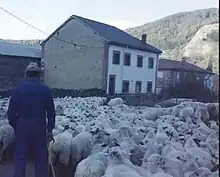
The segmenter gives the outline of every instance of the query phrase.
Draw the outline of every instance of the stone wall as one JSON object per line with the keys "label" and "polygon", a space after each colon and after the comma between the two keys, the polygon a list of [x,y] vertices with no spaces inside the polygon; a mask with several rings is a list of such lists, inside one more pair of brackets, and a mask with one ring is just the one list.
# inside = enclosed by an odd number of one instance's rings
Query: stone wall
{"label": "stone wall", "polygon": [[[204,83],[205,77],[205,73],[195,72],[176,71],[173,70],[163,70],[163,77],[161,78],[157,78],[157,82],[156,86],[157,90],[159,87],[160,89],[164,88],[168,88],[170,86],[174,86],[178,84],[179,83],[183,82],[187,80],[194,80],[200,81]],[[198,80],[197,79],[198,77]]]}
{"label": "stone wall", "polygon": [[[42,45],[44,58],[43,57],[44,65],[44,80],[47,85],[51,88],[76,90],[81,89],[89,89],[93,88],[102,89],[106,88],[106,82],[103,80],[106,79],[106,75],[104,71],[106,68],[104,65],[104,58],[105,54],[104,45],[104,39],[92,30],[92,29],[81,22],[75,19],[71,19],[61,28],[47,41]],[[57,39],[57,38],[62,39],[62,41]],[[74,46],[74,43],[79,44]]]}
{"label": "stone wall", "polygon": [[213,82],[214,87],[213,90],[218,97],[219,97],[219,75],[215,75],[213,80],[214,84]]}
{"label": "stone wall", "polygon": [[[63,89],[52,89],[53,97],[56,98],[73,97],[73,98],[78,97],[90,97],[94,96],[101,97],[106,97],[106,93],[105,90],[98,89],[94,88],[94,89],[77,90]],[[10,97],[12,92],[12,89],[7,89],[9,90],[0,90],[0,98]]]}
{"label": "stone wall", "polygon": [[7,90],[13,88],[25,79],[25,75],[24,71],[28,64],[33,61],[38,63],[40,66],[40,59],[34,58],[18,57],[8,56],[4,56],[0,55],[0,90]]}
{"label": "stone wall", "polygon": [[157,78],[156,88],[160,88],[167,87],[171,84],[172,84],[172,78],[173,80],[172,75],[172,71],[168,70],[161,71],[163,72],[163,77],[161,78]]}
{"label": "stone wall", "polygon": [[157,103],[159,99],[158,95],[154,94],[127,94],[129,95],[117,94],[119,95],[109,96],[107,97],[107,101],[111,100],[110,99],[118,97],[123,99],[125,104],[129,106],[152,106],[156,104],[154,103]]}

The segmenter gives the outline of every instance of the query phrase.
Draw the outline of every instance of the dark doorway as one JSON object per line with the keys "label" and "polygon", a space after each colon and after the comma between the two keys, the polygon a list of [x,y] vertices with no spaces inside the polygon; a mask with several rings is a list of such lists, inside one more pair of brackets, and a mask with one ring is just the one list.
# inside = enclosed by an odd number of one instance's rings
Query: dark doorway
{"label": "dark doorway", "polygon": [[113,95],[115,94],[115,87],[116,75],[109,75],[109,83],[108,94],[112,96]]}

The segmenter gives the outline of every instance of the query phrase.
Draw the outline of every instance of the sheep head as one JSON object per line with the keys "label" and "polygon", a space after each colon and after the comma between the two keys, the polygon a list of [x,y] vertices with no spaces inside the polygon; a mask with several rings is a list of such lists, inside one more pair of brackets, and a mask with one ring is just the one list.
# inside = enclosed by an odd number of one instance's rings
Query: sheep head
{"label": "sheep head", "polygon": [[108,152],[108,158],[109,156],[110,160],[112,160],[117,163],[122,163],[123,159],[123,153],[121,149],[117,147],[113,147],[109,149],[108,148],[107,154]]}

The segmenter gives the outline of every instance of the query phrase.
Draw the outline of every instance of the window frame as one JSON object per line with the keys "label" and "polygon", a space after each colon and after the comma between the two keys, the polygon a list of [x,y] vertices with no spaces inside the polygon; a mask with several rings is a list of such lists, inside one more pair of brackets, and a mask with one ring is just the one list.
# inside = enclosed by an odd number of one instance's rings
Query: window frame
{"label": "window frame", "polygon": [[[147,93],[152,93],[153,91],[153,82],[151,81],[147,81],[147,90],[146,88]],[[151,84],[151,91],[148,91],[148,90],[149,86],[148,88],[149,84]]]}
{"label": "window frame", "polygon": [[[130,86],[130,81],[128,80],[123,80],[122,83],[122,93],[129,93],[130,89],[129,90]],[[125,85],[123,84],[128,84],[127,87],[128,85],[127,91],[124,91],[125,89],[124,90],[125,86],[124,88]]]}
{"label": "window frame", "polygon": [[[125,54],[124,52],[124,64],[123,62],[124,66],[130,66],[131,64],[131,54],[126,52]],[[129,58],[126,58],[126,56],[129,56]],[[128,61],[128,64],[126,64],[126,61]],[[130,60],[125,60],[128,59]]]}
{"label": "window frame", "polygon": [[[148,60],[148,69],[153,69],[154,67],[154,62],[155,58],[153,57],[149,57]],[[150,62],[151,60],[152,62],[151,64]],[[152,67],[151,65],[152,64]]]}
{"label": "window frame", "polygon": [[157,73],[157,78],[162,79],[164,75],[163,71],[158,70]]}
{"label": "window frame", "polygon": [[[141,55],[137,55],[137,62],[136,66],[139,68],[143,68],[143,58],[145,58]],[[141,58],[142,63],[141,61],[141,66],[140,66],[138,61],[140,60]]]}
{"label": "window frame", "polygon": [[[120,65],[120,60],[121,56],[120,58],[121,52],[120,51],[114,50],[113,49],[112,63],[114,65]],[[119,62],[115,62],[115,54],[117,54],[119,56],[118,61]]]}
{"label": "window frame", "polygon": [[[142,81],[136,81],[135,84],[135,93],[141,93],[142,91]],[[141,90],[137,91],[137,85],[140,84],[140,89]]]}

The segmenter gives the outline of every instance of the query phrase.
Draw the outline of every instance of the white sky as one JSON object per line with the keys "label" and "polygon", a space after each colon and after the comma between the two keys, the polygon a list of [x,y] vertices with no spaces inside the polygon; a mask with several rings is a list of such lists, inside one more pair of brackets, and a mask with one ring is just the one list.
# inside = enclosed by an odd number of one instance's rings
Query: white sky
{"label": "white sky", "polygon": [[[140,25],[163,17],[169,15],[180,12],[213,7],[219,7],[218,0],[107,0],[36,0],[0,0],[0,6],[6,9],[20,18],[30,23],[48,34],[52,33],[57,27],[73,14],[110,24],[123,29]],[[48,36],[41,33],[22,23],[13,17],[12,17],[0,9],[0,39],[42,39]]]}

